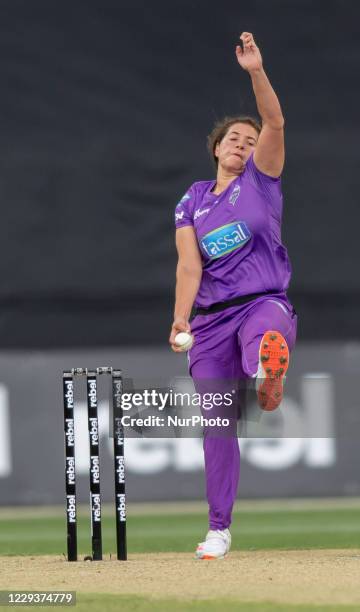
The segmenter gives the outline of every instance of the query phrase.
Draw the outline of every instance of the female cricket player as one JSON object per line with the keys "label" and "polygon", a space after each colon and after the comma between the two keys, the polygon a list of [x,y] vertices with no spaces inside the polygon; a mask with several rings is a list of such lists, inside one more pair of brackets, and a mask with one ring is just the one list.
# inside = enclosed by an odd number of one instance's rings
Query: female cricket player
{"label": "female cricket player", "polygon": [[[295,344],[297,316],[286,295],[291,273],[287,252],[281,241],[282,193],[280,176],[284,166],[284,120],[279,101],[264,70],[260,52],[251,33],[242,32],[236,51],[237,62],[250,76],[261,123],[250,117],[227,118],[217,124],[208,138],[209,148],[217,167],[216,180],[195,182],[188,190],[177,205],[175,213],[178,260],[174,320],[169,341],[174,352],[182,350],[175,343],[175,335],[183,330],[194,335],[194,345],[188,352],[190,373],[198,390],[200,381],[256,378],[258,401],[264,410],[273,410],[281,403],[283,381],[289,362],[289,354]],[[212,436],[204,429],[204,451],[207,495],[209,506],[209,530],[204,541],[196,548],[196,557],[200,559],[222,558],[229,552],[231,543],[229,527],[239,479],[240,459],[237,436]],[[196,313],[190,324],[189,319],[193,305]]]}

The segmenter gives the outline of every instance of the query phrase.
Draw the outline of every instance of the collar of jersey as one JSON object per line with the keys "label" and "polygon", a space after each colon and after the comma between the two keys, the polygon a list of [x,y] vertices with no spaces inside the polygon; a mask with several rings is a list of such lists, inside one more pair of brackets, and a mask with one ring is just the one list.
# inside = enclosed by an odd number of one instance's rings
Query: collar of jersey
{"label": "collar of jersey", "polygon": [[213,193],[211,190],[213,189],[216,184],[216,180],[213,181],[212,180],[208,189],[207,195],[209,195],[216,198],[219,198],[230,189],[230,188],[239,177],[240,175],[236,177],[235,177],[223,191],[217,194]]}

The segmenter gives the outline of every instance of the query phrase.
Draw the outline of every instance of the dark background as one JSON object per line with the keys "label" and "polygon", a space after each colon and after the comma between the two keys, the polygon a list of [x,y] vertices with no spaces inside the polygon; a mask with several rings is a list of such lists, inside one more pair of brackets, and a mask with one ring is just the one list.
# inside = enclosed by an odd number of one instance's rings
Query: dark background
{"label": "dark background", "polygon": [[175,204],[193,181],[212,178],[213,170],[204,143],[214,121],[226,114],[257,113],[249,77],[237,64],[234,51],[238,35],[244,30],[252,32],[263,56],[265,69],[280,99],[286,121],[287,160],[283,177],[284,205],[283,238],[293,263],[293,278],[289,294],[299,314],[299,340],[359,338],[360,283],[359,278],[359,157],[358,153],[359,77],[359,28],[360,4],[356,1],[257,0],[246,3],[181,0],[125,3],[120,1],[1,0],[0,7],[0,154],[1,158],[0,291],[0,346],[13,348],[166,344],[172,315],[175,261],[173,217]]}

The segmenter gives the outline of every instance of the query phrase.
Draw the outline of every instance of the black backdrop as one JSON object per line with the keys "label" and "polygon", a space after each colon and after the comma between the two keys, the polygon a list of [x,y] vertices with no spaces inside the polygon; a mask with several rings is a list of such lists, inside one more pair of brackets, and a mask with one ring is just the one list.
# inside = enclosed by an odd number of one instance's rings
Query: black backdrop
{"label": "black backdrop", "polygon": [[215,119],[227,114],[256,112],[249,76],[236,64],[234,49],[240,31],[252,31],[263,54],[264,65],[279,96],[286,121],[287,158],[283,181],[285,199],[283,237],[294,267],[290,295],[300,315],[299,339],[359,337],[360,284],[359,279],[359,158],[358,154],[359,60],[358,28],[360,5],[357,1],[260,0],[243,3],[234,0],[212,1],[180,0],[129,3],[111,0],[31,0],[2,0],[0,7],[0,122],[1,188],[0,263],[0,347],[38,347],[154,343],[166,342],[172,313],[175,259],[173,213],[177,201],[192,181],[212,178],[212,168],[205,149],[205,138]]}

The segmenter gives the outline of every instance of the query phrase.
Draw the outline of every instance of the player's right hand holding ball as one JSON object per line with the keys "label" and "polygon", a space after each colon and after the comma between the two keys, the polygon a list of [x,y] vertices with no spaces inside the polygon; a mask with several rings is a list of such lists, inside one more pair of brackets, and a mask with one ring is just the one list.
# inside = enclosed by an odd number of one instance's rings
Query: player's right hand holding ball
{"label": "player's right hand holding ball", "polygon": [[169,342],[173,351],[176,352],[182,352],[186,351],[190,349],[193,343],[194,339],[191,334],[191,330],[189,322],[184,318],[179,317],[174,320],[171,331]]}

